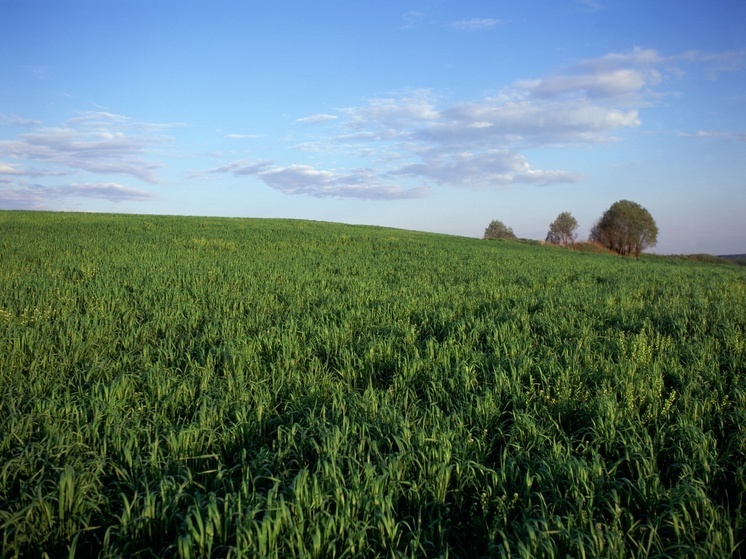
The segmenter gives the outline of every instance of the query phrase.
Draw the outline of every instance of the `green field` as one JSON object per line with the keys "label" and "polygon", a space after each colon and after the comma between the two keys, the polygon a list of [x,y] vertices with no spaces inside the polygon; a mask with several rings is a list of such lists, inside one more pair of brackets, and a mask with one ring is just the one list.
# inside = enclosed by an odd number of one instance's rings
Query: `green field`
{"label": "green field", "polygon": [[0,212],[0,531],[2,557],[685,557],[729,557],[746,553],[746,268],[650,257],[635,260],[516,241],[489,241],[379,228],[298,221],[18,212]]}

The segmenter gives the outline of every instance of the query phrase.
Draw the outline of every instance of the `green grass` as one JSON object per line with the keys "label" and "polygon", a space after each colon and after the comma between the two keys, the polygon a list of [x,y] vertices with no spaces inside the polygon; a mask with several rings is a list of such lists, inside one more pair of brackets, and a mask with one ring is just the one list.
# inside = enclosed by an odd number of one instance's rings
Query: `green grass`
{"label": "green grass", "polygon": [[15,212],[0,212],[0,553],[2,557],[568,557],[729,557],[744,553],[746,533],[746,271],[739,267],[669,259],[629,259],[516,242],[495,242],[395,230],[298,221]]}

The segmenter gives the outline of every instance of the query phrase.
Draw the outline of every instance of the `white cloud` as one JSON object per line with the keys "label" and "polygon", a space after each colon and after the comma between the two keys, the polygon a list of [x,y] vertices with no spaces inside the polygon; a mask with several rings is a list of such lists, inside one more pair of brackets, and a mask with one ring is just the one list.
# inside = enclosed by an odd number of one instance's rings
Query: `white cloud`
{"label": "white cloud", "polygon": [[86,184],[72,184],[66,187],[57,188],[54,192],[59,196],[66,196],[85,197],[101,199],[105,199],[113,202],[130,201],[142,201],[151,199],[154,197],[148,192],[115,183],[88,183]]}
{"label": "white cloud", "polygon": [[504,23],[499,19],[489,18],[474,18],[472,19],[455,21],[450,25],[453,27],[460,30],[473,30],[488,29]]}
{"label": "white cloud", "polygon": [[37,120],[29,119],[15,115],[7,115],[0,113],[0,125],[7,125],[23,127],[28,127],[39,126],[43,123]]}
{"label": "white cloud", "polygon": [[736,72],[742,70],[746,64],[746,48],[716,53],[709,53],[695,50],[686,52],[678,56],[670,57],[673,62],[681,62],[702,64],[705,68],[707,77],[713,80],[717,79],[720,73],[729,72]]}
{"label": "white cloud", "polygon": [[239,134],[233,133],[231,134],[227,134],[223,137],[226,139],[231,140],[252,139],[255,139],[260,137],[259,135],[249,134]]}
{"label": "white cloud", "polygon": [[554,76],[528,84],[531,93],[539,97],[550,98],[569,93],[576,94],[583,94],[592,99],[597,98],[611,98],[640,91],[646,84],[647,80],[642,71],[626,68],[603,72],[566,76]]}
{"label": "white cloud", "polygon": [[400,96],[369,100],[366,104],[341,111],[345,118],[341,123],[341,133],[335,139],[361,151],[361,145],[377,146],[375,153],[398,153],[399,157],[377,162],[392,176],[416,177],[443,185],[479,188],[495,185],[564,183],[580,181],[580,174],[571,171],[533,169],[520,151],[537,146],[605,142],[616,139],[615,132],[641,125],[640,110],[649,104],[647,90],[661,80],[654,66],[662,60],[656,51],[636,49],[627,53],[614,53],[597,59],[585,60],[545,78],[518,81],[497,94],[474,101],[439,105],[436,96],[429,90],[411,91]]}
{"label": "white cloud", "polygon": [[[148,183],[159,183],[156,172],[162,166],[151,159],[155,149],[170,140],[161,134],[166,129],[180,125],[143,123],[135,122],[124,116],[102,111],[81,113],[55,127],[42,126],[34,121],[20,122],[32,128],[12,138],[0,140],[0,208],[58,209],[61,201],[85,198],[115,202],[152,200],[152,193],[108,180],[107,175],[122,175]],[[77,178],[59,179],[42,184],[28,182],[28,177],[67,177]]]}
{"label": "white cloud", "polygon": [[272,165],[272,161],[266,161],[248,162],[245,160],[239,160],[228,164],[208,171],[210,173],[222,173],[229,172],[235,175],[255,175],[263,170],[269,169]]}
{"label": "white cloud", "polygon": [[45,189],[37,185],[32,185],[13,183],[0,179],[0,208],[7,209],[43,209],[47,198]]}
{"label": "white cloud", "polygon": [[583,60],[575,67],[600,68],[618,67],[621,65],[632,65],[636,66],[643,65],[660,64],[666,60],[654,49],[644,49],[639,47],[635,47],[630,51],[619,53],[612,53],[596,58]]}
{"label": "white cloud", "polygon": [[291,165],[286,167],[279,167],[260,172],[257,176],[269,186],[288,194],[300,194],[318,197],[346,197],[368,199],[395,199],[420,198],[428,195],[429,191],[425,188],[415,188],[405,189],[397,185],[381,181],[380,177],[370,170],[364,169],[358,169],[345,173],[340,173],[318,170],[306,165]]}
{"label": "white cloud", "polygon": [[599,103],[606,101],[617,106],[640,106],[650,87],[659,84],[663,78],[661,71],[655,67],[664,64],[665,60],[656,50],[637,48],[625,53],[612,53],[593,59],[588,59],[562,69],[553,75],[540,79],[519,81],[516,85],[517,89],[522,90],[534,97],[548,99],[561,97],[572,98],[582,98]]}
{"label": "white cloud", "polygon": [[334,115],[326,114],[316,114],[296,119],[296,122],[306,124],[317,124],[327,122],[332,120],[336,120],[338,117]]}
{"label": "white cloud", "polygon": [[64,172],[51,170],[41,170],[33,168],[24,167],[20,167],[6,163],[0,161],[0,175],[11,175],[19,177],[23,177],[62,176],[68,174]]}
{"label": "white cloud", "polygon": [[393,133],[388,136],[396,135],[396,131],[418,123],[435,121],[438,117],[434,97],[429,90],[419,90],[399,97],[371,99],[364,107],[348,108],[343,111],[349,118],[347,124],[354,128],[366,128],[370,126],[386,129]]}
{"label": "white cloud", "polygon": [[107,173],[128,175],[143,181],[153,183],[157,182],[154,172],[160,165],[147,162],[143,157],[144,145],[140,139],[127,137],[120,133],[90,133],[70,128],[47,128],[23,135],[17,141],[0,141],[0,154],[20,159],[46,163],[58,168],[67,169],[78,169],[96,173]]}
{"label": "white cloud", "polygon": [[648,51],[639,51],[630,56],[608,59],[603,63],[584,62],[583,68],[537,80],[522,80],[505,89],[498,95],[471,102],[464,102],[438,107],[433,95],[427,91],[395,98],[374,99],[361,107],[345,109],[346,125],[356,131],[351,134],[339,134],[336,140],[351,142],[414,142],[452,152],[481,145],[485,149],[526,145],[607,141],[614,138],[613,131],[640,126],[639,109],[647,104],[644,88],[657,82],[658,78],[654,70],[618,67],[622,60],[651,60]]}
{"label": "white cloud", "polygon": [[24,180],[10,181],[0,179],[0,207],[7,209],[47,209],[57,206],[60,200],[68,200],[72,198],[91,198],[110,201],[116,203],[124,201],[144,201],[154,198],[149,192],[133,188],[116,183],[74,183],[57,186],[50,186],[34,183],[29,183]]}
{"label": "white cloud", "polygon": [[[373,98],[360,105],[339,110],[330,136],[315,136],[312,141],[295,144],[316,166],[300,164],[281,166],[264,162],[260,164],[237,162],[224,167],[221,171],[255,176],[271,187],[290,194],[395,198],[405,195],[419,196],[425,191],[396,190],[396,180],[412,181],[416,184],[476,188],[507,187],[520,184],[541,185],[578,182],[583,175],[571,169],[540,169],[530,163],[530,150],[539,147],[550,147],[618,141],[620,132],[641,126],[643,112],[654,105],[660,94],[655,90],[664,80],[678,71],[674,66],[683,57],[665,57],[653,49],[635,48],[629,51],[613,53],[568,65],[547,76],[516,81],[492,95],[469,101],[445,103],[431,90],[415,90],[380,98]],[[317,161],[321,158],[365,158],[366,170],[319,170]],[[489,25],[485,20],[464,20],[458,23],[464,28]],[[305,122],[324,121],[327,115],[320,114],[300,119]],[[690,59],[702,60],[717,57],[689,54]],[[722,58],[738,59],[737,53]],[[590,7],[597,6],[595,2],[585,3]]]}
{"label": "white cloud", "polygon": [[533,170],[524,156],[508,150],[494,150],[480,153],[465,152],[443,155],[437,154],[424,156],[421,163],[407,165],[394,172],[394,174],[429,178],[441,184],[457,186],[473,187],[506,186],[520,183],[542,185],[573,182],[577,182],[583,178],[579,175],[562,171]]}
{"label": "white cloud", "polygon": [[507,101],[488,98],[478,102],[456,105],[444,109],[438,122],[414,132],[419,138],[448,147],[464,148],[482,145],[489,148],[519,144],[527,145],[605,141],[610,138],[609,132],[617,129],[637,126],[640,122],[637,110],[622,110],[595,105],[586,100],[546,101],[527,100]]}
{"label": "white cloud", "polygon": [[308,165],[273,166],[270,162],[265,161],[252,163],[238,161],[213,170],[212,173],[229,172],[235,175],[253,175],[270,187],[286,194],[319,197],[341,197],[367,199],[397,199],[420,198],[429,195],[429,189],[424,187],[405,188],[385,180],[370,169],[356,169],[343,173],[317,169]]}
{"label": "white cloud", "polygon": [[81,170],[93,173],[126,175],[151,184],[159,182],[154,172],[162,166],[148,159],[149,150],[167,140],[156,133],[175,124],[155,124],[133,123],[127,117],[104,112],[93,112],[82,114],[67,121],[60,127],[39,127],[10,140],[0,140],[0,157],[32,163],[46,167],[41,174],[59,174],[76,170]]}
{"label": "white cloud", "polygon": [[132,120],[128,117],[104,111],[88,111],[80,114],[67,120],[66,124],[73,126],[79,125],[91,129],[107,129],[113,125],[123,125],[127,124]]}
{"label": "white cloud", "polygon": [[0,162],[0,175],[20,175],[24,173],[16,168],[8,164]]}
{"label": "white cloud", "polygon": [[707,139],[711,138],[728,140],[733,141],[746,141],[746,133],[741,133],[726,131],[711,131],[699,130],[694,133],[681,133],[681,137],[694,138],[700,138]]}

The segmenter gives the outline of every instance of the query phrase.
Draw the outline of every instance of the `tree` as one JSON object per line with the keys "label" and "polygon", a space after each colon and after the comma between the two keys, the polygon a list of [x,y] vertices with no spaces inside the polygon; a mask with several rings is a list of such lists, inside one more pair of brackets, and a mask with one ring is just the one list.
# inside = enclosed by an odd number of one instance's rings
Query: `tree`
{"label": "tree", "polygon": [[658,232],[657,225],[649,212],[637,203],[626,200],[621,200],[613,204],[596,223],[591,231],[590,240],[599,243],[621,255],[627,255],[634,254],[637,258],[645,248],[656,245]]}
{"label": "tree", "polygon": [[546,241],[555,244],[561,244],[567,248],[568,243],[574,244],[578,227],[577,220],[572,216],[570,212],[561,212],[554,222],[550,224],[547,236]]}
{"label": "tree", "polygon": [[507,226],[499,220],[492,220],[485,230],[484,239],[512,239],[517,238],[511,228]]}
{"label": "tree", "polygon": [[559,235],[558,235],[550,229],[545,239],[545,242],[550,244],[559,245],[561,242]]}

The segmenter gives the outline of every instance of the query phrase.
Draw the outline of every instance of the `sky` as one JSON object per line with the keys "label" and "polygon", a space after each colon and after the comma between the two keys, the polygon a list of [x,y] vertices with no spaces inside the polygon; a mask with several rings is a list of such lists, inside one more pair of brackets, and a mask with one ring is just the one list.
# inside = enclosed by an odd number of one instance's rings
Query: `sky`
{"label": "sky", "polygon": [[660,228],[655,253],[746,254],[746,0],[377,0],[212,0],[0,0],[0,209],[14,209],[244,217],[276,217],[375,225],[480,238],[491,220],[501,220],[520,237],[543,240],[557,215],[568,210],[578,220],[581,241],[608,206],[621,199],[636,201],[649,211]]}

